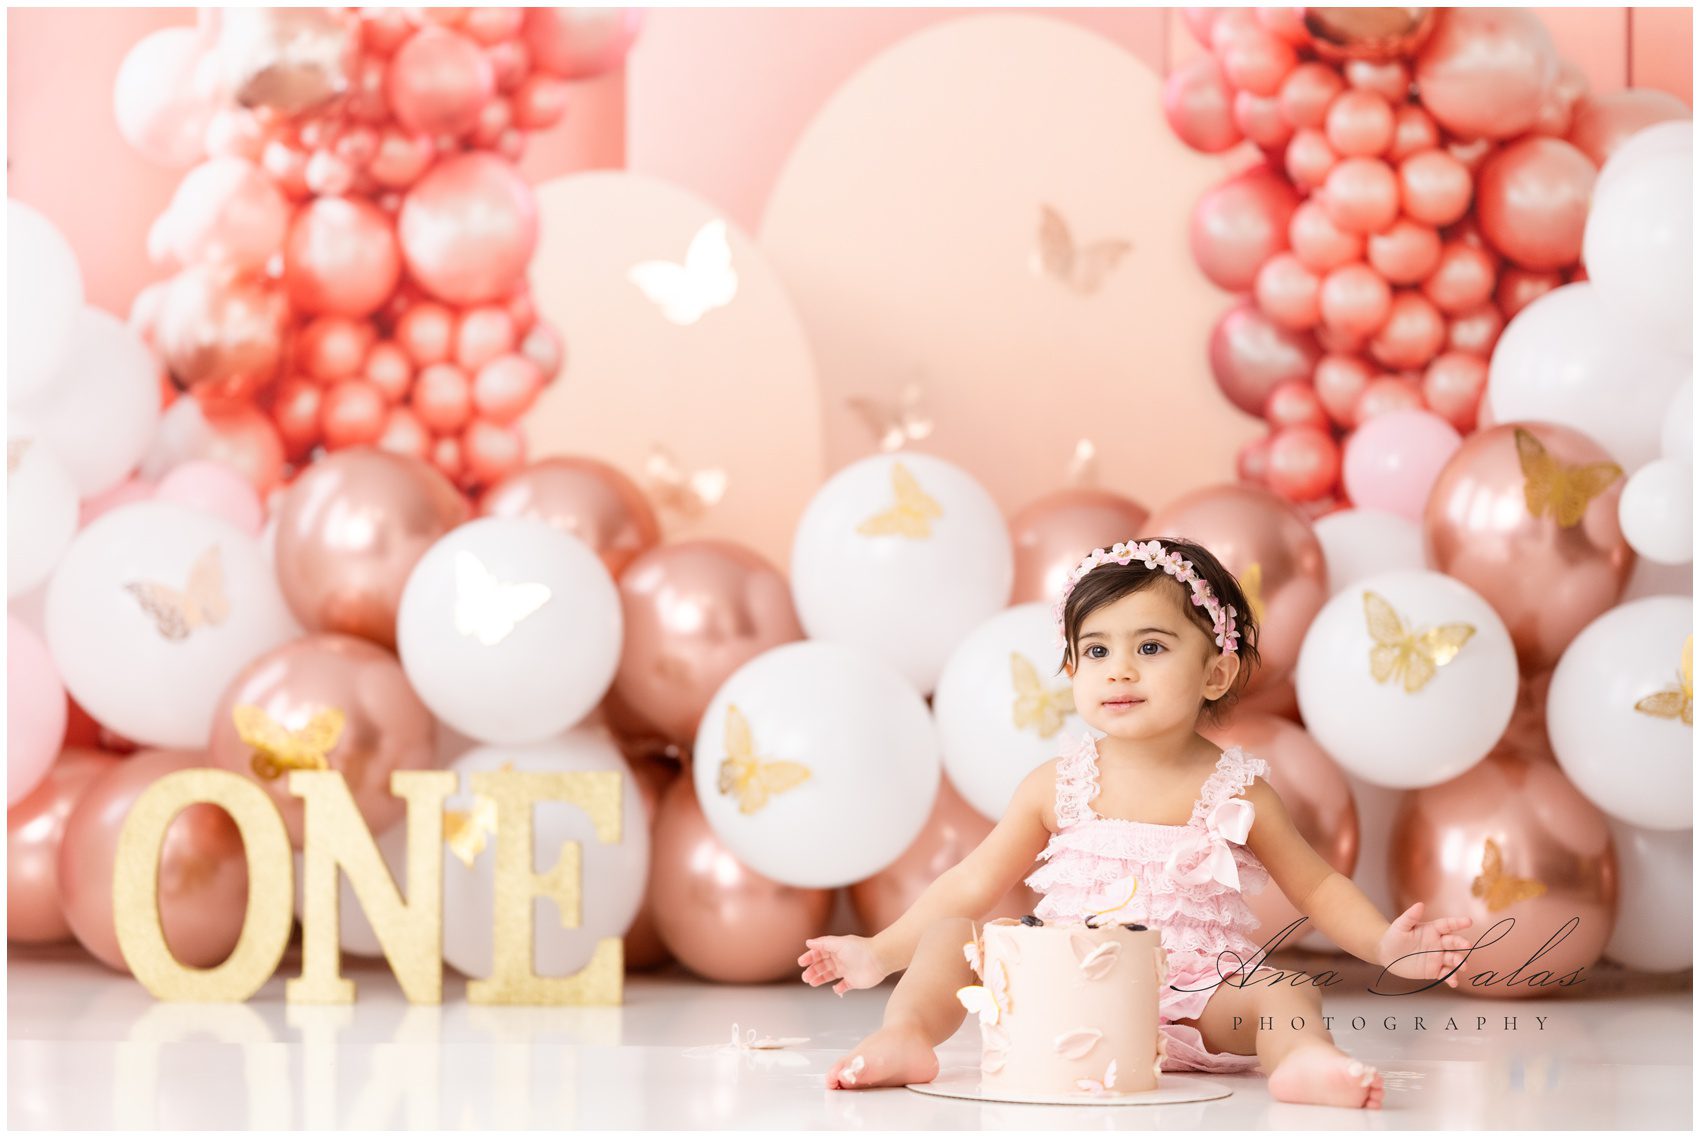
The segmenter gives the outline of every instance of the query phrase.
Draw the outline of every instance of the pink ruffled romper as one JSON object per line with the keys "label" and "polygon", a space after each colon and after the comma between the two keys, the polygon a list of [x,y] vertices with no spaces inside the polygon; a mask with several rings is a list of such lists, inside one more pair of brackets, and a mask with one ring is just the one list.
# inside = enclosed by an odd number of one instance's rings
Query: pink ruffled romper
{"label": "pink ruffled romper", "polygon": [[[1228,1073],[1257,1069],[1257,1056],[1209,1052],[1197,1028],[1173,1022],[1197,1018],[1225,974],[1232,975],[1239,961],[1251,959],[1261,946],[1247,935],[1259,926],[1241,892],[1259,893],[1269,880],[1266,869],[1244,845],[1254,810],[1240,794],[1256,777],[1268,775],[1268,763],[1230,746],[1204,784],[1189,823],[1176,826],[1101,817],[1089,805],[1099,794],[1096,738],[1088,732],[1073,753],[1059,762],[1056,795],[1057,830],[1039,857],[1044,863],[1026,882],[1044,895],[1034,914],[1047,921],[1077,921],[1123,901],[1127,887],[1114,884],[1131,876],[1138,879],[1132,901],[1115,919],[1142,923],[1158,930],[1168,955],[1169,976],[1158,1005],[1166,1053],[1164,1070]],[[1124,896],[1105,900],[1111,891]]]}

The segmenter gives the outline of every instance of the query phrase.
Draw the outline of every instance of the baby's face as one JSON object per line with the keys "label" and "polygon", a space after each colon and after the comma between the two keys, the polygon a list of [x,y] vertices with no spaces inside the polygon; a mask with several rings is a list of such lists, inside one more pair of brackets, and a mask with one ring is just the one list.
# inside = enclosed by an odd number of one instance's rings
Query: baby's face
{"label": "baby's face", "polygon": [[1193,726],[1203,702],[1225,693],[1238,670],[1238,657],[1222,655],[1210,637],[1185,615],[1182,589],[1167,582],[1159,582],[1092,611],[1081,624],[1072,679],[1076,710],[1090,726],[1114,736],[1138,740]]}

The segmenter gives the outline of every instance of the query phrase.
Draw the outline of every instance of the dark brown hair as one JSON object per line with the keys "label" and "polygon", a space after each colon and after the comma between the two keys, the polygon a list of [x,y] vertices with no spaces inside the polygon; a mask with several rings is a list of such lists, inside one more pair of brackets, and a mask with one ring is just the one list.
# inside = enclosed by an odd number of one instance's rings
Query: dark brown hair
{"label": "dark brown hair", "polygon": [[[1124,566],[1113,562],[1092,568],[1076,585],[1065,602],[1063,615],[1064,651],[1059,673],[1077,664],[1077,640],[1086,617],[1098,609],[1153,585],[1175,589],[1182,610],[1214,646],[1215,634],[1210,613],[1205,607],[1192,604],[1190,589],[1160,568],[1149,569],[1137,558]],[[1178,553],[1209,586],[1221,605],[1234,607],[1234,620],[1239,636],[1237,654],[1242,665],[1230,689],[1217,699],[1205,701],[1201,710],[1211,724],[1219,723],[1224,713],[1238,701],[1260,662],[1257,625],[1248,600],[1238,581],[1212,553],[1196,543],[1169,537],[1149,538],[1160,543],[1166,551]]]}

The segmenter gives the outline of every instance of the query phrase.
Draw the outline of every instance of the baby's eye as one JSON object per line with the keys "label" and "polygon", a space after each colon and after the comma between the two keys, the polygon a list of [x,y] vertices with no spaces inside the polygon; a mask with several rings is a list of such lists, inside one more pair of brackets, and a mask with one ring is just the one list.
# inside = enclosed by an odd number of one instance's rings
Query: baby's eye
{"label": "baby's eye", "polygon": [[[1157,642],[1146,642],[1141,644],[1139,650],[1140,654],[1149,655],[1153,655],[1160,651],[1164,650],[1164,646]],[[1155,649],[1157,652],[1148,652],[1147,649]]]}
{"label": "baby's eye", "polygon": [[1107,655],[1107,649],[1102,645],[1092,645],[1086,651],[1086,655],[1090,658],[1098,659],[1103,657],[1097,654],[1101,652]]}

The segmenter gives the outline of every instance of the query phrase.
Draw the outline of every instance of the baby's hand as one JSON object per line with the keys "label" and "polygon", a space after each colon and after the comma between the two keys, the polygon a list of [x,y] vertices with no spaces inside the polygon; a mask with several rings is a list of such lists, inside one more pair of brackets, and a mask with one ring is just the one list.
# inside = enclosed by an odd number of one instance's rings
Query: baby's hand
{"label": "baby's hand", "polygon": [[798,958],[798,964],[804,968],[802,979],[813,987],[838,979],[833,991],[841,996],[848,990],[872,987],[880,983],[891,971],[880,958],[871,939],[857,936],[824,936],[806,940],[807,951]]}
{"label": "baby's hand", "polygon": [[[1377,962],[1399,976],[1415,979],[1431,979],[1450,972],[1465,959],[1471,942],[1455,933],[1473,924],[1469,918],[1444,918],[1425,923],[1419,921],[1424,904],[1419,901],[1393,921],[1378,945]],[[1449,986],[1458,987],[1458,978],[1452,974],[1446,981]]]}

